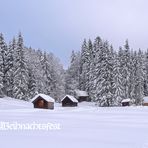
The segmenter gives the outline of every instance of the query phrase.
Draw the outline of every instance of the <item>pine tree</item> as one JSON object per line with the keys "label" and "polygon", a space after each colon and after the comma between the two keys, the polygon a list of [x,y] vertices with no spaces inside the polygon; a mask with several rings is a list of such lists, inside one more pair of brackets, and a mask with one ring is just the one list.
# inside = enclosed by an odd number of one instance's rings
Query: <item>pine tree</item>
{"label": "pine tree", "polygon": [[36,88],[36,81],[34,73],[32,69],[30,67],[28,70],[28,78],[29,76],[28,85],[28,93],[27,91],[28,95],[28,98],[31,99],[34,97],[37,91]]}
{"label": "pine tree", "polygon": [[18,38],[17,45],[15,53],[15,60],[14,64],[15,68],[14,77],[14,89],[13,87],[14,96],[15,98],[24,100],[28,100],[28,93],[27,95],[28,87],[28,69],[26,60],[24,55],[24,51],[23,38],[21,34],[22,33],[19,33]]}
{"label": "pine tree", "polygon": [[100,59],[101,57],[100,66],[100,71],[97,84],[97,94],[98,100],[97,100],[100,106],[112,106],[113,104],[113,89],[112,91],[113,81],[112,77],[113,71],[113,63],[111,55],[111,52],[109,48],[108,42],[104,42],[103,47],[101,49]]}
{"label": "pine tree", "polygon": [[80,89],[82,90],[86,90],[87,76],[86,72],[87,70],[87,60],[88,54],[87,49],[88,49],[86,40],[84,40],[81,51],[81,55],[80,68]]}
{"label": "pine tree", "polygon": [[91,49],[90,47],[91,51],[90,49],[91,53],[90,56],[90,62],[89,66],[90,64],[89,79],[89,96],[91,101],[95,101],[96,99],[96,94],[95,96],[96,92],[96,77],[97,79],[96,74],[96,64],[97,60],[96,59],[97,55],[96,57],[97,51],[96,53],[98,42],[101,40],[100,37],[97,37],[95,40],[94,44],[91,46],[90,45]]}
{"label": "pine tree", "polygon": [[124,46],[124,50],[122,51],[121,60],[120,59],[122,69],[121,70],[122,75],[123,79],[124,94],[124,98],[128,98],[130,97],[129,92],[129,86],[130,82],[129,84],[130,72],[130,67],[131,69],[130,64],[130,50],[128,42],[128,40],[126,40],[126,42]]}
{"label": "pine tree", "polygon": [[94,101],[98,100],[97,94],[98,88],[97,83],[99,79],[100,73],[100,71],[101,57],[102,59],[101,54],[101,50],[103,43],[102,44],[102,39],[100,37],[96,37],[95,41],[94,41],[92,53],[92,58],[90,66],[91,73],[90,80],[90,90],[89,94],[91,98],[92,101]]}
{"label": "pine tree", "polygon": [[16,50],[16,41],[14,37],[12,42],[10,42],[8,50],[8,56],[7,60],[8,58],[7,65],[8,70],[7,73],[7,80],[8,78],[7,85],[7,94],[9,97],[13,97],[13,93],[14,81],[14,71],[15,73],[14,68],[14,53]]}
{"label": "pine tree", "polygon": [[144,95],[144,59],[143,54],[141,50],[138,51],[137,63],[136,78],[135,94],[135,101],[136,105],[141,105],[142,103],[142,99]]}
{"label": "pine tree", "polygon": [[55,101],[59,102],[61,101],[61,97],[62,99],[65,95],[65,70],[64,70],[62,65],[59,63],[59,59],[58,59],[54,57],[53,56],[54,61],[53,59],[51,72],[52,80],[52,85],[51,87],[53,91],[52,90],[53,94],[52,92],[53,95],[52,96],[57,100]]}
{"label": "pine tree", "polygon": [[1,32],[0,37],[0,95],[2,95],[6,94],[7,77],[6,77],[8,69],[7,66],[7,53],[8,55],[7,50],[7,46],[4,40],[3,34]]}
{"label": "pine tree", "polygon": [[123,91],[123,84],[122,82],[123,80],[121,72],[121,67],[119,57],[119,55],[115,53],[114,65],[113,70],[113,75],[114,73],[113,77],[113,81],[114,81],[113,87],[114,95],[113,94],[114,100],[114,105],[119,105],[120,107],[121,101],[122,101],[124,92]]}
{"label": "pine tree", "polygon": [[79,88],[79,79],[80,75],[79,77],[80,69],[80,53],[76,53],[73,51],[72,50],[71,61],[70,66],[67,71],[66,73],[65,82],[66,80],[65,87],[66,94],[74,95],[75,90]]}
{"label": "pine tree", "polygon": [[44,89],[44,93],[48,95],[50,95],[51,91],[51,80],[52,82],[50,67],[51,67],[49,61],[48,61],[46,52],[44,52],[43,58],[41,62],[42,64],[43,75]]}
{"label": "pine tree", "polygon": [[148,48],[146,52],[145,51],[144,65],[144,96],[148,96]]}
{"label": "pine tree", "polygon": [[86,86],[85,91],[87,91],[90,96],[91,92],[92,90],[93,92],[92,83],[92,75],[91,75],[93,71],[92,66],[91,62],[92,64],[93,62],[93,54],[94,56],[93,51],[93,45],[91,40],[89,39],[88,43],[88,47],[87,51],[86,60],[87,64],[86,62],[86,78],[87,82],[86,80]]}

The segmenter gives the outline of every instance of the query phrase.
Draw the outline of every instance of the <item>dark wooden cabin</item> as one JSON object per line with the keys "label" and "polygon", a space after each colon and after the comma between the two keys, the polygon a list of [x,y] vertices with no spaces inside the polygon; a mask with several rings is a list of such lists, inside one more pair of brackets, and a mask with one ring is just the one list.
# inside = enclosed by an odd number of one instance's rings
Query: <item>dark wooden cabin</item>
{"label": "dark wooden cabin", "polygon": [[86,91],[76,90],[75,91],[75,95],[78,101],[80,102],[87,101],[91,101],[89,100],[89,96],[88,93]]}
{"label": "dark wooden cabin", "polygon": [[62,102],[62,106],[65,107],[73,107],[78,106],[78,101],[75,97],[68,95],[67,95],[60,101]]}
{"label": "dark wooden cabin", "polygon": [[129,99],[123,99],[121,102],[122,106],[130,106],[131,102],[131,100]]}
{"label": "dark wooden cabin", "polygon": [[49,96],[48,96],[44,94],[39,94],[35,96],[31,101],[34,105],[34,108],[51,109],[54,109],[54,99]]}

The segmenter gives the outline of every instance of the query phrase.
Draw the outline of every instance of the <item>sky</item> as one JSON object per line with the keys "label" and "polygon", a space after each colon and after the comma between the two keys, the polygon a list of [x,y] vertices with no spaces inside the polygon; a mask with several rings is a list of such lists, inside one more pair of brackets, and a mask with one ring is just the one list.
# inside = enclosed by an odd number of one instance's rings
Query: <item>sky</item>
{"label": "sky", "polygon": [[116,50],[120,46],[124,45],[125,40],[128,39],[129,41],[130,47],[136,50],[140,48],[144,50],[148,48],[148,10],[147,8],[148,4],[148,0],[0,0],[0,31],[4,34],[6,41],[9,41],[21,31],[24,37],[24,41],[26,46],[38,49],[42,49],[43,51],[52,52],[59,58],[63,64],[66,69],[69,64],[71,52],[73,50],[77,51],[81,49],[82,41],[83,43],[84,38],[89,39],[90,37],[93,41],[98,35],[105,40],[108,40],[114,47]]}

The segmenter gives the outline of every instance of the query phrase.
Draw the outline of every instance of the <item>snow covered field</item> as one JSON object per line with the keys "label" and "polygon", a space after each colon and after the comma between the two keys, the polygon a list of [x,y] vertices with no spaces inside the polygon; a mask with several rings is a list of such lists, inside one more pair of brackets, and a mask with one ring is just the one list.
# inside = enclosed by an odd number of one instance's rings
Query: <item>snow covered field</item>
{"label": "snow covered field", "polygon": [[0,122],[9,122],[30,123],[34,122],[41,123],[60,123],[62,129],[58,130],[51,130],[47,131],[41,130],[33,130],[13,131],[9,130],[5,131],[0,131],[0,148],[45,148],[43,147],[52,148],[148,148],[148,107],[127,107],[105,108],[99,108],[90,103],[83,103],[79,104],[79,107],[69,108],[63,108],[58,104],[55,105],[55,110],[50,110],[34,109],[31,103],[9,99],[0,99]]}

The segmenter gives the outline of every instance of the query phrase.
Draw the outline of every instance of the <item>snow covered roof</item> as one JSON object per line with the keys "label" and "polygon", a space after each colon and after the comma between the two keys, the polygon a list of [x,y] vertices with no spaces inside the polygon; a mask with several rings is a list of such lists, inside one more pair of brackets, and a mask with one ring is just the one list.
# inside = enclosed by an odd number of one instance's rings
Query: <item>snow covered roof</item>
{"label": "snow covered roof", "polygon": [[51,97],[47,95],[43,94],[38,94],[30,101],[33,102],[39,97],[39,96],[48,102],[55,102],[55,100]]}
{"label": "snow covered roof", "polygon": [[148,103],[148,96],[147,96],[143,98],[143,102],[146,103]]}
{"label": "snow covered roof", "polygon": [[79,97],[84,96],[88,97],[89,96],[87,92],[86,91],[76,90],[75,91],[76,95]]}
{"label": "snow covered roof", "polygon": [[67,97],[73,102],[78,103],[78,101],[75,97],[70,95],[66,95],[61,101],[62,101]]}
{"label": "snow covered roof", "polygon": [[124,99],[120,102],[122,103],[127,102],[131,102],[131,99]]}

